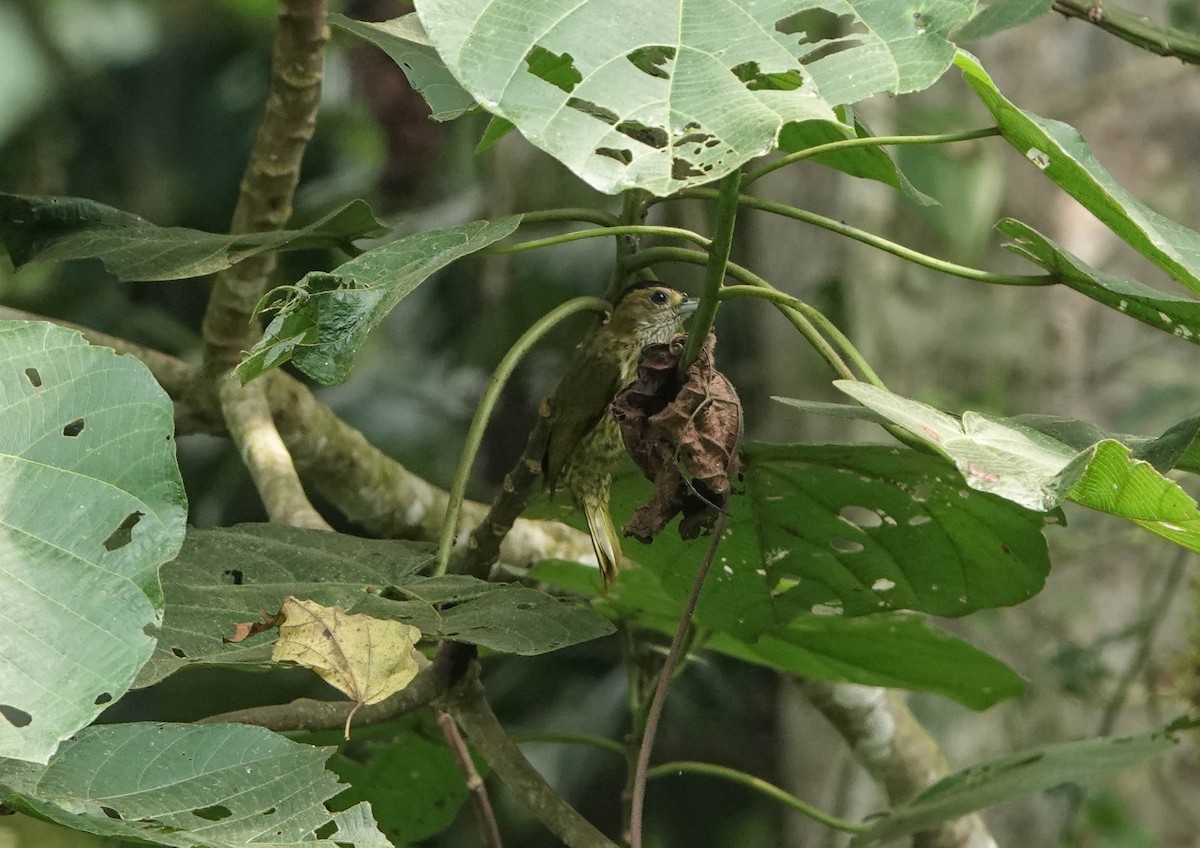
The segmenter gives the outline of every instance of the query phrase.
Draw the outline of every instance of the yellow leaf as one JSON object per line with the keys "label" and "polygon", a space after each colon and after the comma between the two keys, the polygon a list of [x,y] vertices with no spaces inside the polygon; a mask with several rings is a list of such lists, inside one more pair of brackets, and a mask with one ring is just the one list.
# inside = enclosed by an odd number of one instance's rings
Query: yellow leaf
{"label": "yellow leaf", "polygon": [[288,597],[283,600],[282,612],[285,619],[279,628],[280,635],[273,651],[272,660],[294,662],[312,670],[356,703],[346,720],[346,736],[348,740],[351,719],[361,705],[376,703],[405,688],[415,676],[419,668],[414,647],[422,635],[418,628],[400,622],[378,619],[363,614],[350,614],[339,607],[327,607],[313,601]]}

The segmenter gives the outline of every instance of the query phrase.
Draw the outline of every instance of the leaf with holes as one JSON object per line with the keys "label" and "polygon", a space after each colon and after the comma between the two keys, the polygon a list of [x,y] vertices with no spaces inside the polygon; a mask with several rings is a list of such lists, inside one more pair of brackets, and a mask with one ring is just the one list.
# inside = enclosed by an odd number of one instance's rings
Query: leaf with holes
{"label": "leaf with holes", "polygon": [[424,98],[431,108],[431,118],[436,121],[447,121],[458,117],[476,105],[474,99],[457,83],[431,45],[416,15],[411,13],[394,19],[376,22],[354,20],[340,14],[331,14],[328,19],[332,25],[376,45],[400,66],[413,88]]}
{"label": "leaf with holes", "polygon": [[139,360],[87,344],[79,333],[43,322],[0,322],[0,581],[3,585],[0,630],[0,755],[45,762],[63,739],[91,721],[126,690],[153,650],[163,604],[157,568],[175,555],[183,539],[187,503],[175,459],[172,403]]}
{"label": "leaf with holes", "polygon": [[[855,618],[827,615],[803,615],[746,641],[722,632],[711,633],[704,646],[721,653],[786,673],[832,681],[932,692],[943,695],[973,709],[985,709],[1002,700],[1023,694],[1024,681],[1002,662],[917,617],[899,612]],[[530,577],[591,598],[598,611],[617,622],[623,620],[670,635],[676,631],[683,601],[668,595],[650,568],[623,569],[616,586],[604,594],[594,568],[570,562],[545,561],[532,568]]]}
{"label": "leaf with holes", "polygon": [[178,227],[159,227],[136,215],[83,198],[61,197],[32,197],[0,193],[0,240],[16,266],[35,261],[59,261],[98,258],[112,274],[125,281],[182,279],[216,273],[250,257],[271,251],[347,245],[354,240],[386,231],[363,201],[354,201],[302,229],[238,235],[216,234]]}
{"label": "leaf with holes", "polygon": [[1091,211],[1117,235],[1181,283],[1200,293],[1200,234],[1161,215],[1131,195],[1102,167],[1078,130],[1064,123],[1044,118],[1018,108],[1003,96],[975,57],[960,50],[954,63],[963,71],[965,79],[994,117],[1006,140],[1057,185]]}
{"label": "leaf with holes", "polygon": [[985,808],[1070,782],[1090,782],[1162,755],[1179,744],[1181,734],[1196,727],[1197,720],[1181,720],[1140,735],[1069,742],[1017,753],[946,777],[912,799],[871,820],[868,830],[851,841],[852,848],[863,848],[883,843],[893,844],[900,838]]}
{"label": "leaf with holes", "polygon": [[307,375],[326,385],[345,381],[370,331],[405,297],[432,274],[456,260],[480,250],[511,234],[520,222],[519,214],[494,221],[481,221],[450,228],[414,234],[366,252],[328,272],[310,272],[296,285],[277,290],[285,295],[274,307],[278,312],[264,332],[264,337],[247,353],[235,372],[244,383],[289,360]]}
{"label": "leaf with holes", "polygon": [[[852,616],[907,609],[951,617],[985,608],[1017,604],[1039,591],[1050,566],[1042,530],[1047,518],[998,497],[970,490],[948,462],[910,450],[871,446],[750,444],[745,449],[744,492],[730,498],[730,520],[697,609],[697,620],[705,627],[751,641],[807,612]],[[667,596],[678,601],[688,596],[707,541],[685,542],[669,531],[647,546],[626,543],[625,554],[656,574]],[[648,484],[629,473],[615,479],[611,511],[619,523],[645,499]],[[563,505],[555,515],[571,521],[571,510]],[[612,591],[619,594],[624,586],[620,577]]]}
{"label": "leaf with holes", "polygon": [[[417,12],[432,44],[458,82],[490,111],[513,123],[531,142],[559,160],[596,189],[610,193],[637,187],[661,196],[720,177],[774,148],[786,123],[813,120],[837,122],[833,107],[857,102],[879,92],[907,93],[928,87],[949,68],[955,53],[946,33],[969,18],[975,0],[942,0],[919,11],[891,0],[780,0],[733,4],[716,0],[687,0],[649,5],[628,0],[583,0],[566,7],[513,0],[417,0]],[[815,31],[826,19],[822,12],[845,17],[850,31],[829,39]]]}
{"label": "leaf with holes", "polygon": [[1187,295],[1165,293],[1136,281],[1113,276],[1094,269],[1052,241],[1021,222],[1004,218],[995,229],[1013,240],[1005,246],[1056,276],[1057,281],[1101,303],[1151,326],[1190,342],[1200,345],[1200,301]]}
{"label": "leaf with holes", "polygon": [[960,419],[917,401],[856,381],[834,381],[839,388],[869,408],[895,422],[953,460],[967,485],[976,490],[990,492],[1041,512],[1053,509],[1064,499],[1129,520],[1184,547],[1200,551],[1200,507],[1178,484],[1164,476],[1153,463],[1183,456],[1200,429],[1200,422],[1190,418],[1156,441],[1141,444],[1142,455],[1110,437],[1079,450],[1018,421],[965,412]]}
{"label": "leaf with holes", "polygon": [[536,654],[608,634],[612,627],[591,612],[524,587],[506,587],[459,575],[423,577],[418,573],[433,564],[433,548],[427,544],[395,540],[372,540],[336,533],[263,524],[211,529],[190,528],[179,556],[161,571],[167,608],[158,647],[136,682],[140,686],[149,685],[189,664],[228,664],[263,665],[270,662],[274,634],[256,635],[235,644],[226,644],[222,637],[232,635],[236,624],[257,619],[262,611],[278,611],[285,597],[292,596],[414,626],[428,638],[453,638],[503,652]]}
{"label": "leaf with holes", "polygon": [[[61,748],[46,766],[0,760],[0,801],[12,808],[78,830],[103,836],[182,848],[251,848],[257,844],[274,848],[334,848],[338,845],[377,848],[390,845],[373,826],[369,804],[335,816],[324,803],[344,788],[323,764],[333,751],[295,742],[265,729],[242,725],[134,724],[87,727]],[[335,822],[339,828],[326,840],[316,836]]]}

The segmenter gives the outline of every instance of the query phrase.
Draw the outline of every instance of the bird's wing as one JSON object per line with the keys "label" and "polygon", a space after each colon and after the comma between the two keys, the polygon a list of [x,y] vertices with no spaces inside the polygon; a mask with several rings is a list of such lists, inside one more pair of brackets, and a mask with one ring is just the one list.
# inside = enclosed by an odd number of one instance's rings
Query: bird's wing
{"label": "bird's wing", "polygon": [[589,357],[584,354],[583,344],[569,362],[550,400],[551,430],[543,463],[543,470],[549,488],[553,491],[564,466],[582,440],[601,420],[616,393],[622,388],[619,364],[610,357]]}

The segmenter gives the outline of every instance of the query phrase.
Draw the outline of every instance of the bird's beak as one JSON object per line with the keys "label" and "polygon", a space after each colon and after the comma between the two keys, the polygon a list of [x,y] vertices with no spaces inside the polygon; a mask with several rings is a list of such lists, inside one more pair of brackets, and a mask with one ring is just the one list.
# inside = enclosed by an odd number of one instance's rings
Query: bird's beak
{"label": "bird's beak", "polygon": [[698,298],[688,298],[681,303],[679,307],[679,311],[681,315],[689,315],[693,313],[698,309],[700,302]]}

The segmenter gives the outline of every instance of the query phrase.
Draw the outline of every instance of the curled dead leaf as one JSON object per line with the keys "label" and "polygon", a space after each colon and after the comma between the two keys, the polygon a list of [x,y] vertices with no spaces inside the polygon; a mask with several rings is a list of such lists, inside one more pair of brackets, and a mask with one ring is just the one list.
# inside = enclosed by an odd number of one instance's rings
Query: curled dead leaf
{"label": "curled dead leaf", "polygon": [[260,611],[261,620],[254,622],[238,622],[234,624],[234,633],[230,636],[223,636],[222,641],[227,644],[241,642],[250,637],[278,626],[285,619],[282,613],[271,613]]}
{"label": "curled dead leaf", "polygon": [[618,394],[609,408],[618,422],[626,449],[644,475],[654,483],[654,496],[633,514],[624,533],[647,543],[682,511],[679,533],[686,540],[712,528],[718,516],[725,511],[741,466],[738,454],[742,432],[742,408],[731,382],[714,367],[715,336],[710,333],[697,360],[683,374],[678,367],[687,336],[677,335],[667,343],[650,345],[643,350],[636,380]]}

